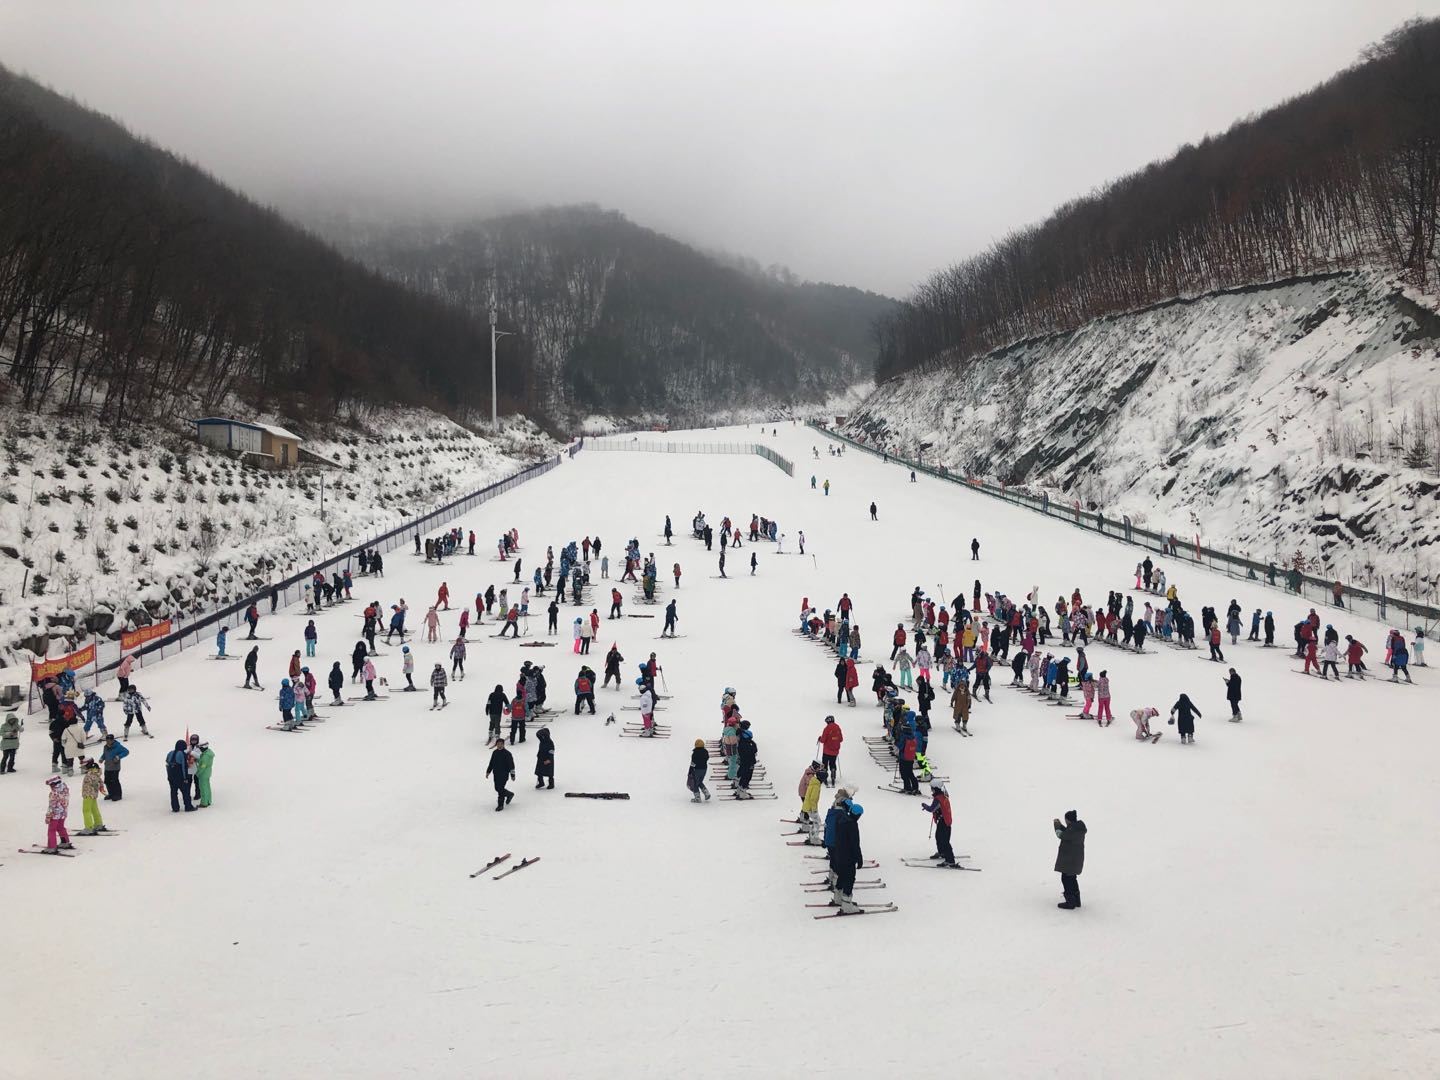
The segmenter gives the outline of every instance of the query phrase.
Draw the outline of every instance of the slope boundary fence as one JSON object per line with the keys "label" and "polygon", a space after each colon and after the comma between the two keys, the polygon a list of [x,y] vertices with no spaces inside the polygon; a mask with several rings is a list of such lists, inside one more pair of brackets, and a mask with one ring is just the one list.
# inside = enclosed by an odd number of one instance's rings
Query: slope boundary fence
{"label": "slope boundary fence", "polygon": [[[807,426],[829,438],[933,478],[944,480],[1034,511],[1054,519],[1176,560],[1222,572],[1229,576],[1272,587],[1304,599],[1318,608],[1336,609],[1333,579],[1321,578],[1235,554],[1200,543],[1198,537],[1187,539],[1134,525],[1129,518],[1081,508],[1078,502],[1066,503],[1051,499],[1047,493],[1036,494],[953,473],[943,467],[929,466],[874,447],[813,421],[807,421]],[[1440,626],[1440,605],[1389,593],[1382,576],[1376,590],[1344,585],[1341,598],[1346,609],[1365,615],[1409,629],[1423,627],[1430,638]]]}
{"label": "slope boundary fence", "polygon": [[[434,509],[404,521],[399,527],[373,535],[321,562],[296,571],[262,591],[210,611],[172,617],[172,632],[128,651],[140,668],[212,639],[219,627],[242,628],[241,618],[252,603],[257,606],[263,618],[303,599],[303,585],[319,571],[327,577],[347,569],[362,550],[377,551],[384,555],[405,545],[415,536],[447,524],[484,503],[554,469],[567,454],[572,458],[580,446],[576,444],[554,457],[531,464],[502,479]],[[107,639],[96,640],[96,659],[77,672],[77,685],[97,686],[114,677],[123,656],[120,641]],[[27,712],[32,713],[41,707],[39,691],[32,679],[28,688]],[[246,638],[238,632],[232,642],[238,647]],[[358,578],[357,584],[370,578]]]}
{"label": "slope boundary fence", "polygon": [[625,440],[590,438],[584,443],[587,449],[602,451],[627,451],[665,453],[724,454],[753,454],[768,460],[790,476],[794,475],[792,462],[765,446],[754,443],[699,443],[633,439]]}

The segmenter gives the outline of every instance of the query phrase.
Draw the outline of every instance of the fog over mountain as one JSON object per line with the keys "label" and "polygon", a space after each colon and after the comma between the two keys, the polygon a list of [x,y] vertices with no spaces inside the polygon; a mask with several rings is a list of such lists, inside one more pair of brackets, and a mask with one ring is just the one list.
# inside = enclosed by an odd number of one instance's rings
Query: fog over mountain
{"label": "fog over mountain", "polygon": [[197,4],[166,0],[75,5],[13,0],[0,8],[0,61],[100,109],[258,198],[306,219],[338,211],[379,218],[466,218],[556,203],[594,202],[688,242],[791,267],[798,275],[901,295],[931,272],[1076,195],[1324,79],[1406,17],[1440,13],[1440,0],[1291,0],[1165,4],[1123,0],[1091,4],[735,3],[705,8],[664,2],[495,4],[338,2]]}

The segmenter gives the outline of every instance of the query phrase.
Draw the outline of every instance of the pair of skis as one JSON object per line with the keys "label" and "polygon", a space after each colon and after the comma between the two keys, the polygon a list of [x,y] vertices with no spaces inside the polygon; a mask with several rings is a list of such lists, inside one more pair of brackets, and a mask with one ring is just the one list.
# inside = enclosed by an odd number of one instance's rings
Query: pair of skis
{"label": "pair of skis", "polygon": [[[540,857],[522,858],[521,862],[510,868],[494,876],[491,880],[498,880],[536,863]],[[511,853],[506,853],[494,859],[484,867],[468,876],[472,879],[483,875],[511,858]]]}
{"label": "pair of skis", "polygon": [[980,868],[960,865],[958,860],[970,858],[965,855],[957,855],[955,864],[949,865],[938,859],[921,859],[901,858],[901,863],[907,867],[922,868],[934,868],[948,870],[958,870],[980,872]]}

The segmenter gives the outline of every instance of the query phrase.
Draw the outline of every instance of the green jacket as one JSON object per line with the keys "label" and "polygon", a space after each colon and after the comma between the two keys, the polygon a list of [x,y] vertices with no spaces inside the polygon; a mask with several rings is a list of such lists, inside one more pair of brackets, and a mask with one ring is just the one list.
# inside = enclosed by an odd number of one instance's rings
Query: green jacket
{"label": "green jacket", "polygon": [[16,716],[9,716],[0,726],[0,750],[18,750],[21,721]]}
{"label": "green jacket", "polygon": [[215,755],[213,750],[207,747],[201,754],[198,760],[197,767],[197,776],[201,776],[208,777],[211,772]]}

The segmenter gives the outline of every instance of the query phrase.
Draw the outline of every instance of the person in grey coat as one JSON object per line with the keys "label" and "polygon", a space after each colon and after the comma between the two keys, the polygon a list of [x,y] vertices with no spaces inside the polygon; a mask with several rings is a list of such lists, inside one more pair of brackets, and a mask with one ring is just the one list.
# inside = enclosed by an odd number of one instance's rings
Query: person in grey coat
{"label": "person in grey coat", "polygon": [[1064,900],[1056,907],[1068,910],[1082,907],[1077,878],[1083,870],[1084,860],[1084,847],[1087,829],[1083,821],[1079,820],[1076,811],[1070,810],[1065,813],[1063,824],[1060,819],[1053,819],[1053,826],[1059,845],[1054,869],[1061,877]]}

